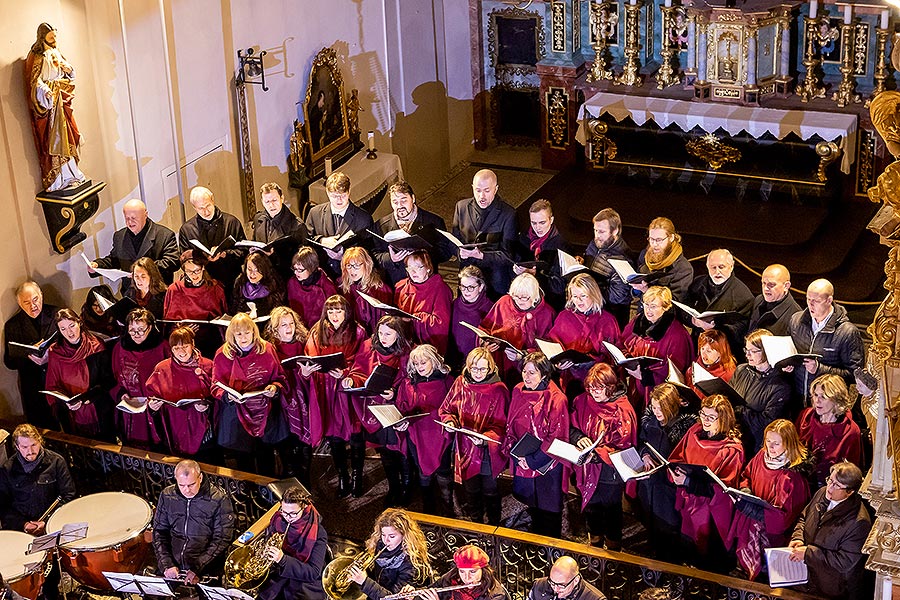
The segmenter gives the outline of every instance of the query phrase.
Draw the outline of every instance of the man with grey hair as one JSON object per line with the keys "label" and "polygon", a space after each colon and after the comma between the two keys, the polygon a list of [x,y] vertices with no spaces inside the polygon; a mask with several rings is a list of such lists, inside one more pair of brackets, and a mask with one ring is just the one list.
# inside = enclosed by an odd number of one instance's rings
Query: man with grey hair
{"label": "man with grey hair", "polygon": [[[190,240],[195,239],[209,249],[217,248],[229,235],[236,241],[244,240],[245,236],[241,221],[233,215],[222,211],[216,206],[214,195],[207,187],[196,186],[190,190],[189,202],[197,214],[184,223],[177,234],[180,252],[196,249]],[[209,259],[206,269],[210,276],[223,284],[227,298],[231,293],[233,284],[239,273],[243,259],[243,253],[239,249],[231,248],[221,252],[217,251]]]}
{"label": "man with grey hair", "polygon": [[548,577],[537,579],[529,593],[527,600],[606,600],[605,595],[592,585],[582,579],[577,562],[571,556],[562,556],[553,563]]}
{"label": "man with grey hair", "polygon": [[24,347],[17,344],[35,345],[42,341],[47,340],[57,331],[54,319],[58,307],[44,303],[42,289],[33,281],[26,281],[17,288],[15,292],[17,302],[20,309],[4,324],[4,363],[7,368],[18,372],[20,396],[26,420],[38,427],[59,429],[59,425],[44,395],[40,393],[43,388],[46,375],[49,344],[41,351]]}

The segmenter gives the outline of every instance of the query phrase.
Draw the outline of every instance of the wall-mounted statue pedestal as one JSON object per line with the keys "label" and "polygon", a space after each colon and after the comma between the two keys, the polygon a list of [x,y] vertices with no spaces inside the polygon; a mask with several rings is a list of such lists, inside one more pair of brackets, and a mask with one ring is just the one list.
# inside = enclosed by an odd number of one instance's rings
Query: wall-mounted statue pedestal
{"label": "wall-mounted statue pedestal", "polygon": [[93,182],[89,180],[80,186],[52,192],[42,192],[36,195],[36,199],[42,205],[54,251],[62,254],[85,239],[87,235],[80,231],[80,227],[91,217],[96,213],[99,207],[99,194],[106,186],[105,182]]}

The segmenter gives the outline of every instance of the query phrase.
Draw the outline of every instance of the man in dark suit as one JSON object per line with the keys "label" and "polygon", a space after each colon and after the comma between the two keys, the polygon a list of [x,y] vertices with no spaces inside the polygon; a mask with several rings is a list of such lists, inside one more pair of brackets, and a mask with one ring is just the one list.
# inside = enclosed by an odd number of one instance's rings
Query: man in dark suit
{"label": "man in dark suit", "polygon": [[[179,230],[178,237],[180,251],[194,250],[195,246],[189,241],[195,239],[211,250],[221,244],[230,235],[237,241],[245,240],[245,236],[241,221],[233,215],[223,212],[216,206],[213,193],[207,187],[197,186],[190,191],[190,202],[197,214],[185,222]],[[227,294],[231,292],[234,282],[240,270],[244,255],[240,249],[231,248],[208,257],[206,270],[211,277],[221,282]]]}
{"label": "man in dark suit", "polygon": [[36,282],[26,281],[16,291],[16,298],[20,310],[5,323],[4,332],[5,347],[4,363],[8,369],[18,371],[21,399],[25,415],[27,421],[39,427],[59,430],[59,426],[44,395],[40,393],[45,381],[48,356],[47,350],[39,354],[28,349],[10,344],[14,342],[32,345],[47,338],[57,331],[54,317],[59,307],[44,304],[42,291]]}
{"label": "man in dark suit", "polygon": [[763,328],[769,330],[773,335],[780,336],[789,335],[790,320],[792,315],[802,309],[790,293],[791,284],[789,271],[785,266],[778,264],[768,265],[761,275],[762,293],[753,300],[748,332]]}
{"label": "man in dark suit", "polygon": [[[435,269],[439,263],[449,260],[455,253],[449,241],[443,236],[437,233],[438,229],[446,231],[445,221],[439,216],[417,206],[415,194],[407,181],[397,181],[387,188],[393,211],[376,222],[373,231],[378,235],[383,237],[391,231],[402,230],[411,235],[417,235],[430,244],[431,248],[427,249]],[[382,268],[389,284],[393,286],[400,280],[406,278],[405,259],[413,250],[400,249],[379,239],[374,238],[375,260]]]}
{"label": "man in dark suit", "polygon": [[283,240],[265,252],[270,258],[273,265],[281,276],[286,279],[293,275],[291,264],[292,258],[300,246],[305,243],[307,236],[307,230],[305,225],[290,209],[284,202],[283,191],[278,184],[270,182],[262,185],[260,189],[260,195],[264,210],[257,212],[251,223],[253,241],[269,244],[278,240]]}
{"label": "man in dark suit", "polygon": [[[362,246],[366,238],[365,230],[372,228],[374,223],[371,215],[350,201],[350,178],[342,172],[334,172],[326,179],[325,188],[330,202],[317,205],[310,209],[306,219],[306,228],[310,238],[318,238],[319,243],[330,243],[350,230],[357,236],[348,242],[346,247]],[[341,274],[340,263],[345,247],[341,245],[333,248],[322,247],[328,260],[322,261],[322,266],[330,276],[337,277]]]}
{"label": "man in dark suit", "polygon": [[479,267],[485,275],[489,296],[495,300],[508,291],[512,276],[509,266],[512,245],[517,235],[514,209],[497,195],[498,188],[497,177],[493,171],[485,169],[477,172],[473,179],[473,189],[474,197],[459,201],[455,209],[453,223],[453,234],[464,244],[485,243],[473,249],[459,248],[460,267],[473,264]]}
{"label": "man in dark suit", "polygon": [[[92,277],[100,277],[93,269],[100,268],[113,268],[130,272],[134,262],[145,256],[154,260],[166,284],[172,283],[174,273],[179,267],[179,253],[175,233],[169,229],[149,219],[146,206],[141,200],[133,199],[125,203],[123,210],[126,227],[114,232],[112,249],[110,254],[91,263],[89,272]],[[123,292],[132,285],[130,278],[125,278],[123,285]]]}

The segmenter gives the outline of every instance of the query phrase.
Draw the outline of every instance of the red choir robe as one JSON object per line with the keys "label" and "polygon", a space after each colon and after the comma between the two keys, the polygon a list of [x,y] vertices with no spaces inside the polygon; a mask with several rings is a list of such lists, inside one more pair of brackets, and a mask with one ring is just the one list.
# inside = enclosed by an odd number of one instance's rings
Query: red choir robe
{"label": "red choir robe", "polygon": [[[130,337],[123,337],[115,346],[112,353],[112,369],[117,384],[110,393],[116,404],[126,395],[133,397],[147,397],[152,395],[146,387],[146,383],[158,363],[170,356],[169,344],[158,331],[153,330],[145,342],[138,347]],[[116,419],[123,444],[144,448],[161,443],[161,437],[154,420],[154,413],[149,408],[138,414],[116,410]]]}
{"label": "red choir robe", "polygon": [[417,284],[406,278],[397,283],[394,298],[395,305],[402,310],[421,319],[412,323],[415,337],[421,343],[434,345],[441,356],[446,356],[449,338],[452,298],[452,291],[439,274],[433,274],[425,282]]}
{"label": "red choir robe", "polygon": [[[281,395],[281,405],[283,413],[287,418],[290,431],[303,443],[311,445],[313,439],[321,441],[322,433],[321,429],[322,419],[318,403],[309,403],[309,380],[302,377],[299,363],[294,361],[283,367],[285,373],[286,383],[286,388]],[[274,341],[273,345],[280,361],[296,356],[305,355],[305,344],[298,342],[287,342]]]}
{"label": "red choir robe", "polygon": [[461,360],[465,359],[471,350],[480,345],[477,336],[469,329],[459,324],[462,321],[478,327],[494,305],[484,292],[474,303],[466,302],[461,294],[452,302],[451,332],[454,346]]}
{"label": "red choir robe", "polygon": [[287,298],[289,306],[300,315],[304,324],[308,326],[318,321],[322,315],[324,304],[328,297],[339,294],[335,285],[320,267],[314,275],[310,276],[303,284],[293,277],[287,281]]}
{"label": "red choir robe", "polygon": [[640,413],[649,403],[649,393],[653,388],[666,380],[668,369],[666,358],[670,358],[675,366],[683,373],[687,370],[694,358],[694,345],[688,332],[682,324],[675,318],[674,311],[670,308],[652,325],[643,315],[639,314],[626,326],[621,339],[622,348],[625,355],[634,357],[643,356],[659,357],[665,360],[649,368],[649,375],[653,383],[650,386],[639,380],[634,381],[635,394],[632,399],[641,403],[635,407]]}
{"label": "red choir robe", "polygon": [[53,396],[47,395],[47,400],[53,411],[63,422],[67,412],[74,434],[89,437],[95,436],[101,433],[101,417],[98,411],[103,412],[103,407],[98,408],[96,402],[109,403],[108,395],[109,382],[97,381],[97,373],[104,371],[109,376],[109,369],[91,369],[88,358],[100,362],[109,360],[108,355],[104,356],[105,350],[103,343],[87,330],[81,330],[81,341],[78,346],[73,346],[64,340],[57,341],[49,349],[46,379],[44,389],[59,392],[70,397],[87,391],[96,386],[103,389],[89,397],[78,410],[71,411]]}
{"label": "red choir robe", "polygon": [[[150,395],[173,402],[183,399],[206,399],[200,406],[209,406],[208,399],[211,395],[213,361],[200,355],[198,350],[188,363],[183,364],[172,358],[165,359],[157,365],[147,381],[146,388]],[[198,452],[210,428],[210,410],[198,411],[195,404],[177,407],[164,403],[160,410],[165,434],[171,453],[180,456],[192,456]]]}
{"label": "red choir robe", "polygon": [[[327,373],[319,371],[312,374],[310,384],[310,405],[317,404],[317,409],[311,409],[311,417],[318,413],[321,417],[321,422],[317,424],[311,423],[311,432],[321,431],[323,436],[329,437],[333,436],[347,441],[354,429],[355,415],[346,396],[339,392],[341,379],[336,379]],[[316,356],[343,352],[348,366],[352,364],[355,355],[366,334],[361,326],[355,324],[355,330],[347,344],[331,344],[319,339],[314,325],[306,342],[305,355]],[[311,445],[316,446],[320,440],[313,438]],[[345,375],[349,369],[344,369]]]}
{"label": "red choir robe", "polygon": [[602,441],[594,450],[601,462],[587,460],[582,466],[574,466],[576,484],[582,496],[582,511],[587,506],[597,490],[601,476],[601,470],[613,468],[609,455],[635,446],[637,442],[637,418],[633,407],[626,394],[621,394],[606,402],[596,402],[588,392],[577,395],[573,402],[573,411],[571,415],[571,427],[577,429],[590,439],[595,440],[602,434]]}
{"label": "red choir robe", "polygon": [[844,459],[859,466],[861,462],[862,453],[860,428],[853,420],[849,411],[833,423],[822,423],[812,407],[803,410],[797,419],[796,425],[800,439],[810,450],[815,466],[814,474],[820,487],[825,485],[825,480],[828,476],[832,465]]}
{"label": "red choir robe", "polygon": [[580,313],[572,309],[565,309],[557,315],[554,323],[547,336],[549,340],[559,343],[566,349],[570,349],[585,353],[595,359],[593,364],[575,365],[561,373],[563,390],[571,380],[583,380],[594,363],[598,362],[612,363],[611,358],[602,343],[603,341],[618,346],[621,333],[618,323],[613,315],[605,310],[589,314]]}
{"label": "red choir robe", "polygon": [[[554,321],[555,312],[543,299],[531,310],[523,311],[518,308],[510,295],[506,294],[497,301],[482,321],[481,328],[494,336],[507,341],[520,350],[526,352],[536,349],[535,338],[545,339]],[[509,382],[520,380],[519,366],[514,361],[510,361],[501,349],[495,358],[505,380]]]}
{"label": "red choir robe", "polygon": [[[736,368],[736,364],[726,368],[720,361],[715,364],[710,366],[706,365],[702,365],[710,374],[721,379],[726,382],[730,382]],[[698,396],[701,399],[705,398],[705,394],[698,388],[694,384],[693,380],[694,362],[692,362],[686,373],[684,373],[686,381]],[[700,360],[698,356],[697,360]]]}
{"label": "red choir robe", "polygon": [[[481,382],[475,383],[467,380],[465,374],[457,377],[446,396],[439,410],[439,416],[442,421],[452,420],[461,427],[480,433],[502,443],[507,429],[507,409],[510,399],[508,389],[494,373]],[[454,477],[457,484],[479,475],[481,471],[484,445],[476,446],[466,435],[445,433],[446,436],[455,435]],[[491,464],[491,472],[495,478],[503,471],[507,457],[500,443],[496,444],[486,442]]]}
{"label": "red choir robe", "polygon": [[[527,459],[532,468],[522,469],[514,457],[510,457],[510,471],[515,478],[533,479],[542,476],[536,468],[553,459],[545,453],[554,439],[569,440],[569,422],[568,401],[565,395],[553,381],[548,381],[544,389],[528,390],[523,382],[516,385],[512,392],[509,410],[506,435],[504,441],[504,453],[508,454],[515,445],[527,432],[541,440],[540,450]],[[568,492],[568,476],[563,476],[561,493]],[[551,468],[562,468],[558,465]]]}
{"label": "red choir robe", "polygon": [[[220,317],[228,312],[228,308],[224,290],[219,282],[213,282],[196,287],[187,286],[184,280],[172,282],[168,288],[165,299],[164,308],[164,319],[173,321],[184,319],[208,320]],[[195,344],[206,357],[213,357],[216,351],[223,341],[223,330],[217,325],[204,325],[197,329],[195,337]]]}
{"label": "red choir robe", "polygon": [[806,477],[798,470],[787,467],[772,469],[765,464],[766,449],[762,448],[742,471],[738,489],[750,489],[751,493],[770,503],[775,509],[764,509],[762,522],[742,511],[740,503],[735,512],[726,543],[726,548],[734,544],[738,562],[749,575],[751,581],[761,572],[764,550],[768,547],[785,547],[789,542],[797,520],[810,500],[810,490]]}
{"label": "red choir robe", "polygon": [[[354,316],[358,324],[362,325],[365,330],[369,333],[374,332],[374,328],[383,313],[382,311],[373,307],[359,295],[359,287],[358,283],[351,284],[349,294],[345,294],[351,304],[354,308]],[[391,288],[386,284],[382,282],[379,286],[363,290],[365,294],[387,304],[393,303],[393,294]]]}
{"label": "red choir robe", "polygon": [[[717,485],[713,485],[713,494],[712,498],[690,493],[686,486],[678,486],[676,493],[675,507],[682,517],[681,533],[694,541],[696,547],[701,554],[705,554],[714,525],[721,540],[726,540],[734,510],[733,501]],[[726,436],[721,439],[706,439],[701,437],[702,430],[699,422],[691,427],[672,452],[668,461],[699,465],[707,465],[727,486],[734,487],[738,482],[744,460],[744,451],[740,440]]]}
{"label": "red choir robe", "polygon": [[232,432],[222,430],[234,426],[232,421],[227,418],[228,411],[233,409],[241,426],[248,436],[261,439],[266,431],[273,400],[263,395],[254,396],[241,403],[236,403],[231,407],[231,400],[226,398],[226,392],[214,383],[221,382],[239,392],[259,391],[272,384],[283,394],[285,389],[285,376],[274,348],[267,342],[263,342],[264,347],[261,353],[252,348],[248,353],[228,358],[221,347],[217,352],[213,361],[213,384],[211,391],[214,398],[224,403],[219,412],[219,432],[220,444],[227,448],[246,451],[251,450],[242,444],[235,447],[228,446],[229,440],[238,441],[242,436],[232,436]]}
{"label": "red choir robe", "polygon": [[396,408],[405,415],[428,413],[426,417],[421,417],[411,420],[407,432],[408,439],[415,447],[422,473],[427,476],[432,475],[440,465],[441,458],[449,445],[449,439],[443,435],[444,428],[434,421],[440,419],[438,412],[454,380],[450,375],[443,375],[436,371],[431,379],[414,383],[407,377],[403,381],[396,398]]}
{"label": "red choir robe", "polygon": [[[384,354],[375,347],[370,337],[362,343],[347,374],[353,381],[354,387],[361,387],[377,365],[384,364],[398,369],[393,385],[394,397],[388,400],[381,396],[349,396],[349,400],[355,411],[358,422],[367,433],[372,434],[383,428],[380,423],[367,407],[374,405],[394,404],[396,399],[396,393],[406,375],[406,368],[408,360],[408,352],[389,354]],[[396,432],[398,443],[386,446],[390,449],[405,452],[405,443],[406,435],[402,432]]]}

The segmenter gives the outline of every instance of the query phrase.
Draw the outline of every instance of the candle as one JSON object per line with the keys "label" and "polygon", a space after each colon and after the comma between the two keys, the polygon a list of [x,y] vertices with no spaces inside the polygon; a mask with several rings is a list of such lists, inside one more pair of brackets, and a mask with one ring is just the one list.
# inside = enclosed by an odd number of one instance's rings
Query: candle
{"label": "candle", "polygon": [[844,8],[844,24],[849,25],[852,21],[852,6],[848,4]]}
{"label": "candle", "polygon": [[328,177],[332,174],[332,159],[330,158],[326,158],[325,161],[325,176]]}
{"label": "candle", "polygon": [[667,7],[671,7],[672,5],[672,0],[665,0],[664,4],[666,8]]}
{"label": "candle", "polygon": [[881,13],[880,29],[885,30],[889,29],[888,28],[889,16],[889,12],[886,8]]}
{"label": "candle", "polygon": [[370,151],[374,151],[375,149],[375,140],[374,131],[368,131],[368,136],[367,134],[368,142],[368,150]]}
{"label": "candle", "polygon": [[816,18],[818,10],[818,0],[811,0],[809,11],[809,18],[813,19]]}
{"label": "candle", "polygon": [[629,4],[633,6],[637,5],[636,4],[636,0],[629,0]]}

